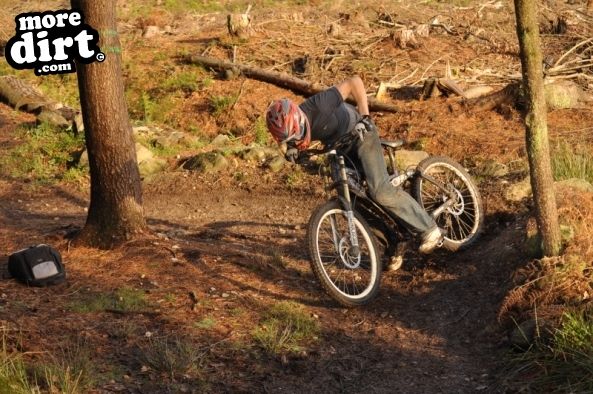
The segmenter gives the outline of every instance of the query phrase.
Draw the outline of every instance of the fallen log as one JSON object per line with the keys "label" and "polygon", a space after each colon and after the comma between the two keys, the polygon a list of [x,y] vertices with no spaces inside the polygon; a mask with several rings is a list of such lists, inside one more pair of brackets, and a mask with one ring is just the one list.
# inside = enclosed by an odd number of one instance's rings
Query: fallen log
{"label": "fallen log", "polygon": [[[284,73],[269,71],[256,67],[222,61],[214,58],[196,55],[191,55],[184,58],[187,63],[203,66],[222,72],[230,70],[235,74],[241,74],[248,78],[270,83],[290,90],[296,93],[307,96],[311,96],[328,88],[328,87],[315,83],[312,83],[300,78],[294,77]],[[399,112],[400,108],[392,104],[384,103],[379,102],[373,98],[369,97],[368,100],[369,110],[375,112],[383,111],[386,112]]]}
{"label": "fallen log", "polygon": [[502,89],[493,93],[465,100],[465,105],[473,110],[482,111],[492,110],[503,105],[507,105],[514,106],[515,102],[518,100],[520,91],[520,85],[517,83],[511,83]]}
{"label": "fallen log", "polygon": [[[498,110],[510,107],[516,107],[522,104],[521,86],[519,82],[507,84],[503,89],[490,93],[491,87],[481,86],[466,91],[466,96],[464,100],[455,102],[448,102],[453,110],[460,110],[462,107],[474,111],[479,111]],[[545,84],[544,88],[545,92],[545,98],[548,110],[578,108],[589,107],[593,101],[593,96],[586,93],[578,84],[568,81],[560,80],[551,82]],[[479,95],[482,92],[487,93]]]}
{"label": "fallen log", "polygon": [[32,85],[12,75],[8,75],[0,77],[0,102],[4,102],[15,109],[30,113],[36,115],[39,122],[47,122],[59,127],[68,127],[79,111],[61,104],[46,97]]}
{"label": "fallen log", "polygon": [[45,109],[56,110],[56,103],[47,99],[44,95],[31,85],[26,82],[11,75],[0,77],[0,99],[17,110],[22,110],[31,113],[38,113]]}

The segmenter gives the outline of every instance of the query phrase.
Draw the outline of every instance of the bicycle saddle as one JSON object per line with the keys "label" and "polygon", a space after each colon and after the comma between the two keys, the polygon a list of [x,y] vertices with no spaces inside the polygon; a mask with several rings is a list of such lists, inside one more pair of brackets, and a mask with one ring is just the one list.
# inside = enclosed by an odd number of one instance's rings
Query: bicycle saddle
{"label": "bicycle saddle", "polygon": [[404,143],[404,141],[400,139],[392,141],[385,140],[381,140],[381,145],[394,149],[399,147],[403,145]]}

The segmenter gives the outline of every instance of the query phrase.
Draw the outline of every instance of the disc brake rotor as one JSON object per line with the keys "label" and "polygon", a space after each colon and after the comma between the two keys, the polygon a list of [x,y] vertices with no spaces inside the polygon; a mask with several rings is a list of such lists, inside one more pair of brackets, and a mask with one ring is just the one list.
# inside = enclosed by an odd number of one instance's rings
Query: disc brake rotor
{"label": "disc brake rotor", "polygon": [[[455,188],[456,197],[455,199],[455,203],[446,209],[448,213],[449,213],[455,216],[460,216],[464,211],[465,206],[463,198],[461,192],[457,189]],[[446,197],[444,195],[442,200],[446,201]]]}
{"label": "disc brake rotor", "polygon": [[351,256],[350,253],[351,248],[349,238],[346,236],[340,240],[339,245],[339,251],[341,259],[343,263],[347,268],[351,269],[355,269],[359,267],[361,260],[361,256],[359,252],[357,256]]}

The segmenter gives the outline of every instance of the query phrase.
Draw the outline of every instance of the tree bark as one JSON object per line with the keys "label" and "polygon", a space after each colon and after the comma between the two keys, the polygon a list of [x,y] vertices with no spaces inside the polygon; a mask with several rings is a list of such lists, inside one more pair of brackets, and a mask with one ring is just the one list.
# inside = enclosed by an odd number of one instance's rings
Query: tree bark
{"label": "tree bark", "polygon": [[536,0],[514,0],[517,24],[517,33],[519,41],[524,85],[527,100],[526,129],[526,142],[530,168],[530,175],[536,212],[536,218],[543,245],[543,253],[547,256],[555,256],[560,253],[561,243],[557,209],[554,192],[549,148],[547,124],[547,111],[544,93],[541,44],[536,16]]}
{"label": "tree bark", "polygon": [[143,230],[145,226],[142,204],[141,182],[136,157],[132,130],[129,120],[121,72],[121,48],[116,28],[116,0],[72,0],[72,7],[81,10],[88,24],[100,33],[99,46],[106,55],[106,60],[101,63],[97,62],[86,65],[77,63],[78,81],[88,154],[91,180],[91,190],[90,205],[86,223],[78,237],[83,243],[102,248],[110,248],[129,238],[134,234]]}
{"label": "tree bark", "polygon": [[[266,82],[285,88],[289,89],[299,94],[311,96],[328,88],[325,86],[309,82],[305,80],[285,74],[266,70],[256,67],[221,61],[221,60],[209,57],[195,55],[187,57],[186,61],[191,64],[195,64],[211,68],[219,71],[230,70],[234,70],[249,78]],[[372,98],[368,98],[369,111],[399,112],[399,108],[393,104],[381,103]]]}
{"label": "tree bark", "polygon": [[587,7],[586,8],[588,13],[593,15],[593,0],[588,0],[587,5]]}

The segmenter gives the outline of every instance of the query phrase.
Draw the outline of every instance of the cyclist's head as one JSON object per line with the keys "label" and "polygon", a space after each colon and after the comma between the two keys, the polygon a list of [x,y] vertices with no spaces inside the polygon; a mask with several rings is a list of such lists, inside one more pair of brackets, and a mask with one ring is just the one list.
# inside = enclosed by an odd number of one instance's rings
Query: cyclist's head
{"label": "cyclist's head", "polygon": [[295,103],[288,99],[282,99],[280,100],[275,100],[268,108],[266,112],[266,123],[269,131],[278,143],[287,143],[293,141],[298,149],[306,149],[310,142],[311,137],[309,121],[306,115]]}

